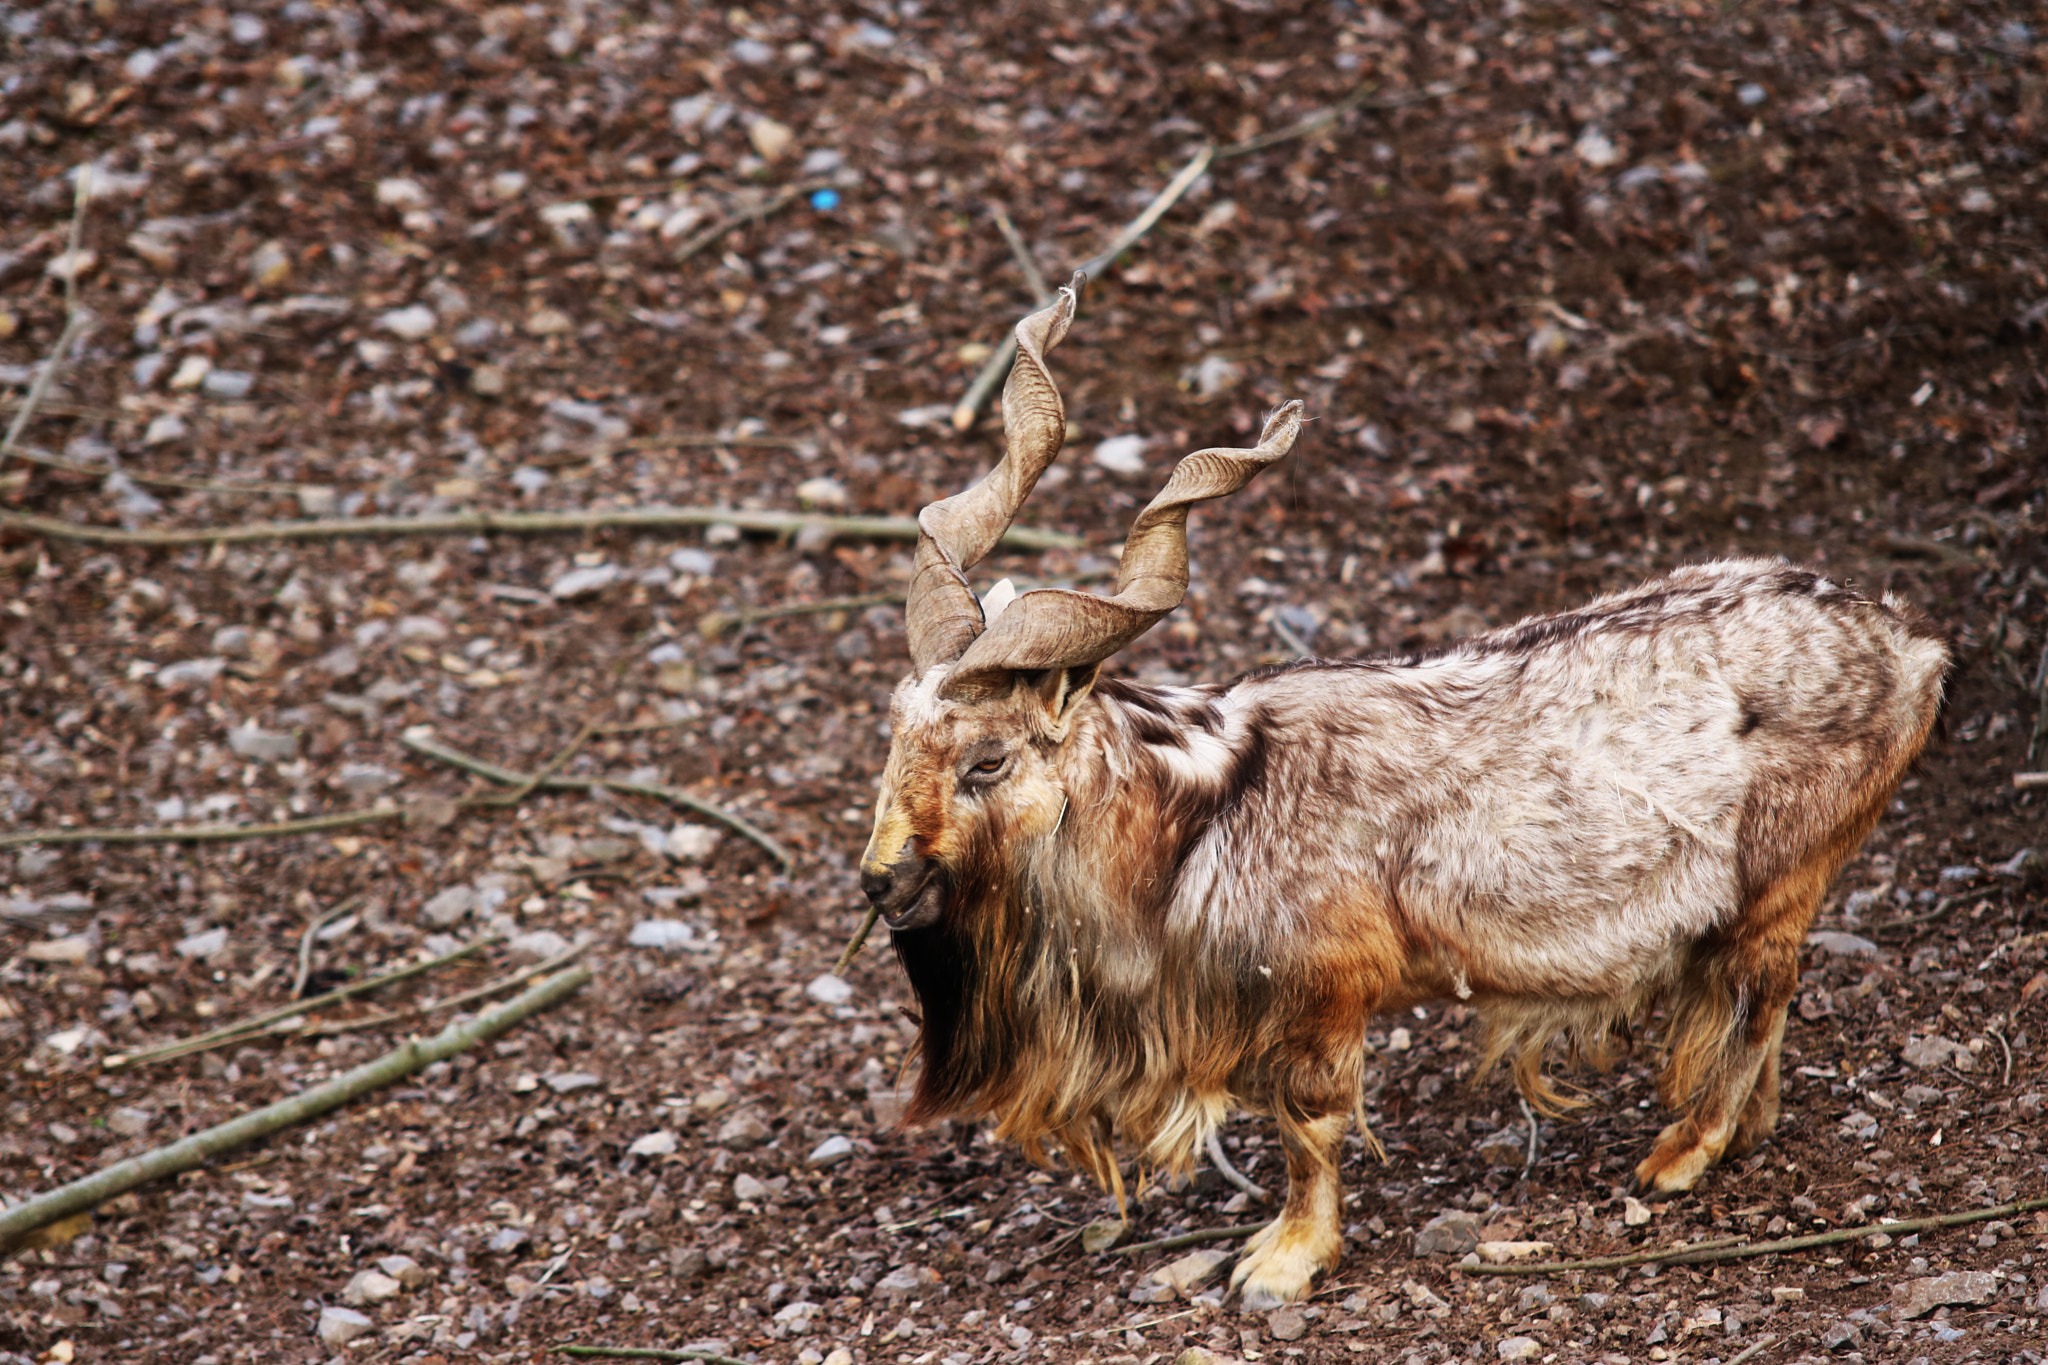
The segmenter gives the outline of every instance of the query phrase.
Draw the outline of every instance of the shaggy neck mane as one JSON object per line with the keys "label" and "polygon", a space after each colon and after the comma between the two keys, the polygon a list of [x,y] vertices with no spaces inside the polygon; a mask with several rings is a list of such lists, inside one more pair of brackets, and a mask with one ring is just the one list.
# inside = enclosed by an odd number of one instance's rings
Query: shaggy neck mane
{"label": "shaggy neck mane", "polygon": [[1185,1162],[1222,1114],[1235,1074],[1258,1044],[1268,991],[1254,968],[1218,958],[1214,941],[1170,929],[1168,909],[1197,847],[1229,838],[1230,817],[1262,778],[1265,742],[1257,724],[1230,720],[1214,690],[1152,689],[1104,678],[1076,712],[1061,752],[1068,807],[1054,833],[1030,841],[1006,825],[998,806],[959,865],[946,870],[948,905],[937,925],[892,936],[920,1005],[922,1066],[907,1116],[913,1123],[951,1116],[992,1118],[999,1134],[1042,1162],[1047,1144],[1058,1146],[1104,1185],[1121,1190],[1111,1141],[1120,1134],[1169,1167]]}

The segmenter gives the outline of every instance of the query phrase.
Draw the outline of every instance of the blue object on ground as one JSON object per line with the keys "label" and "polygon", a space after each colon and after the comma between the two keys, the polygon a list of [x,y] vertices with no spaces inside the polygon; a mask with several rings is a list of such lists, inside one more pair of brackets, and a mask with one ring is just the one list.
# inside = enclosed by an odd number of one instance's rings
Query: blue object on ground
{"label": "blue object on ground", "polygon": [[829,188],[824,188],[813,191],[809,201],[812,208],[821,212],[835,209],[840,204],[840,197],[837,191]]}

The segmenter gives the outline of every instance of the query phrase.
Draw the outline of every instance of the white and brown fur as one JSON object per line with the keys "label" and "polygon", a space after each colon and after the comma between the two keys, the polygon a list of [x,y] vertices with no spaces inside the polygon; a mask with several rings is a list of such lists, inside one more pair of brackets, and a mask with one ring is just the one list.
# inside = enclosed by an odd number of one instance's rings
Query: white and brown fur
{"label": "white and brown fur", "polygon": [[1489,1060],[1510,1055],[1523,1091],[1549,1109],[1561,1101],[1540,1075],[1544,1047],[1557,1034],[1594,1053],[1615,1029],[1665,1007],[1663,1097],[1679,1114],[1636,1170],[1646,1190],[1688,1190],[1714,1161],[1764,1139],[1778,1119],[1778,1055],[1804,934],[1828,885],[1871,829],[1927,737],[1941,702],[1948,650],[1914,613],[1779,561],[1736,560],[1689,567],[1630,591],[1406,659],[1301,662],[1221,686],[1157,689],[1098,675],[1096,665],[1017,672],[1006,685],[948,698],[945,662],[901,683],[892,706],[894,737],[864,867],[872,880],[910,856],[932,868],[924,923],[892,932],[923,1016],[912,1121],[983,1116],[1037,1160],[1053,1145],[1120,1194],[1115,1142],[1129,1141],[1153,1164],[1185,1166],[1229,1110],[1242,1106],[1277,1118],[1290,1180],[1283,1212],[1248,1245],[1235,1277],[1252,1306],[1300,1298],[1341,1253],[1338,1142],[1359,1099],[1370,1019],[1433,998],[1465,999],[1487,1022]]}

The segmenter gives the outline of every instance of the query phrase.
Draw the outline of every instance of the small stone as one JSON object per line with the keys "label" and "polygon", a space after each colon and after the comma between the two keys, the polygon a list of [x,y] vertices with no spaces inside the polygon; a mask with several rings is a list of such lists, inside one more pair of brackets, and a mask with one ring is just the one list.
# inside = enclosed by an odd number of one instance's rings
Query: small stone
{"label": "small stone", "polygon": [[1479,1240],[1480,1221],[1476,1214],[1453,1210],[1431,1218],[1415,1236],[1414,1253],[1417,1257],[1437,1254],[1460,1255],[1475,1248]]}
{"label": "small stone", "polygon": [[800,1334],[808,1330],[809,1320],[818,1314],[820,1310],[819,1305],[803,1300],[797,1300],[785,1305],[774,1314],[773,1321],[791,1326],[792,1330]]}
{"label": "small stone", "polygon": [[929,1268],[906,1264],[891,1271],[874,1286],[873,1292],[876,1297],[888,1302],[898,1302],[920,1295],[939,1282],[939,1275]]}
{"label": "small stone", "polygon": [[799,503],[803,506],[839,510],[849,505],[849,493],[844,484],[834,478],[819,476],[805,481],[797,485],[795,492]]}
{"label": "small stone", "polygon": [[217,656],[180,661],[161,668],[154,675],[157,685],[167,691],[210,683],[218,677],[225,668],[226,660]]}
{"label": "small stone", "polygon": [[210,957],[224,949],[228,941],[228,933],[224,927],[215,927],[176,941],[175,949],[181,956],[196,960]]}
{"label": "small stone", "polygon": [[1624,1201],[1623,1221],[1627,1226],[1636,1227],[1648,1224],[1654,1216],[1654,1212],[1650,1205],[1633,1196],[1627,1196]]}
{"label": "small stone", "polygon": [[72,935],[64,937],[32,943],[23,952],[28,960],[51,965],[84,966],[90,962],[93,950],[91,939],[86,935]]}
{"label": "small stone", "polygon": [[443,890],[423,904],[420,913],[422,920],[436,929],[448,929],[458,925],[471,914],[477,903],[476,892],[471,885],[464,883]]}
{"label": "small stone", "polygon": [[787,126],[771,118],[761,117],[755,119],[748,127],[749,139],[755,150],[765,161],[773,162],[781,158],[787,151],[794,137],[793,131]]}
{"label": "small stone", "polygon": [[400,1281],[376,1269],[364,1269],[354,1275],[343,1291],[343,1302],[353,1307],[372,1306],[386,1302],[400,1294],[404,1287]]}
{"label": "small stone", "polygon": [[664,850],[670,857],[687,862],[701,862],[708,859],[720,841],[720,831],[710,826],[679,822],[671,828],[664,842]]}
{"label": "small stone", "polygon": [[1998,1287],[1997,1277],[1989,1271],[1952,1272],[1952,1273],[1902,1282],[1893,1286],[1894,1317],[1903,1321],[1922,1317],[1944,1305],[1989,1303],[1995,1298]]}
{"label": "small stone", "polygon": [[482,397],[500,397],[509,389],[509,373],[502,364],[486,362],[473,367],[468,381],[471,392]]}
{"label": "small stone", "polygon": [[316,1327],[316,1334],[321,1342],[331,1347],[339,1347],[375,1330],[375,1323],[367,1316],[351,1308],[339,1307],[322,1308]]}
{"label": "small stone", "polygon": [[1929,1037],[1910,1037],[1901,1051],[1902,1060],[1915,1068],[1928,1069],[1949,1065],[1966,1072],[1974,1069],[1975,1057],[1966,1046],[1944,1036],[1937,1035]]}
{"label": "small stone", "polygon": [[524,327],[531,336],[543,336],[564,334],[574,330],[576,324],[565,312],[551,306],[544,305],[535,309],[528,317]]}
{"label": "small stone", "polygon": [[246,371],[216,369],[210,369],[201,382],[201,391],[209,397],[226,400],[236,400],[246,397],[254,386],[254,376]]}
{"label": "small stone", "polygon": [[1272,1311],[1266,1319],[1268,1333],[1277,1341],[1289,1342],[1301,1339],[1308,1332],[1308,1321],[1302,1310],[1296,1307],[1290,1306]]}
{"label": "small stone", "polygon": [[673,919],[651,919],[638,922],[630,932],[628,941],[631,946],[671,951],[683,951],[704,946],[704,942],[691,924]]}
{"label": "small stone", "polygon": [[730,1117],[716,1132],[715,1143],[734,1151],[747,1151],[765,1144],[771,1136],[768,1126],[751,1110],[744,1110]]}
{"label": "small stone", "polygon": [[290,253],[281,242],[273,240],[263,244],[251,255],[248,268],[251,281],[260,288],[270,289],[280,287],[288,281],[292,272],[292,259]]}
{"label": "small stone", "polygon": [[1836,931],[1813,931],[1806,936],[1806,943],[1831,955],[1852,957],[1859,956],[1876,957],[1879,950],[1875,942],[1855,934]]}
{"label": "small stone", "polygon": [[528,1230],[514,1225],[500,1228],[492,1234],[487,1243],[488,1248],[492,1253],[507,1254],[514,1253],[531,1242],[531,1235]]}
{"label": "small stone", "polygon": [[1853,1322],[1844,1319],[1835,1321],[1822,1329],[1819,1335],[1819,1341],[1823,1348],[1832,1351],[1846,1351],[1860,1342],[1862,1334],[1860,1326]]}
{"label": "small stone", "polygon": [[841,1135],[833,1135],[818,1144],[808,1156],[807,1163],[813,1167],[826,1167],[840,1163],[853,1155],[855,1149],[850,1139]]}
{"label": "small stone", "polygon": [[1554,1250],[1554,1244],[1546,1241],[1481,1241],[1474,1249],[1481,1262],[1489,1264],[1501,1264],[1551,1254]]}
{"label": "small stone", "polygon": [[246,1213],[275,1216],[292,1212],[295,1208],[295,1200],[288,1194],[273,1195],[251,1190],[243,1193],[240,1202],[241,1210]]}
{"label": "small stone", "polygon": [[1525,1162],[1527,1155],[1527,1134],[1512,1128],[1500,1128],[1489,1134],[1477,1144],[1476,1153],[1490,1166],[1501,1168],[1519,1167]]}
{"label": "small stone", "polygon": [[1101,1219],[1088,1224],[1082,1229],[1081,1242],[1085,1252],[1096,1254],[1115,1246],[1128,1233],[1129,1223],[1122,1219]]}
{"label": "small stone", "polygon": [[228,735],[229,747],[237,756],[259,762],[284,762],[296,757],[299,746],[298,736],[290,733],[271,731],[252,726],[244,726],[230,731]]}
{"label": "small stone", "polygon": [[572,570],[555,581],[550,588],[550,593],[556,600],[567,601],[595,595],[621,579],[623,571],[615,565],[605,564]]}
{"label": "small stone", "polygon": [[1207,1284],[1236,1258],[1236,1251],[1227,1249],[1211,1248],[1191,1252],[1154,1271],[1151,1278],[1169,1285],[1184,1296],[1190,1296]]}
{"label": "small stone", "polygon": [[1115,474],[1131,476],[1144,474],[1147,468],[1144,453],[1149,443],[1145,437],[1134,435],[1122,435],[1109,438],[1097,444],[1091,456],[1095,464]]}
{"label": "small stone", "polygon": [[648,1157],[673,1155],[678,1149],[678,1138],[673,1131],[664,1129],[651,1132],[633,1141],[628,1148],[629,1155]]}
{"label": "small stone", "polygon": [[736,1200],[757,1203],[767,1198],[770,1193],[769,1187],[759,1179],[750,1174],[742,1173],[734,1178],[732,1185],[733,1194]]}
{"label": "small stone", "polygon": [[543,1078],[545,1084],[560,1095],[596,1087],[602,1083],[601,1077],[594,1073],[586,1072],[550,1073]]}
{"label": "small stone", "polygon": [[149,1111],[131,1106],[120,1106],[106,1114],[106,1127],[120,1137],[139,1137],[152,1125],[154,1117]]}
{"label": "small stone", "polygon": [[813,999],[828,1006],[842,1006],[851,1000],[854,994],[854,987],[838,975],[827,974],[814,978],[806,987],[806,993]]}
{"label": "small stone", "polygon": [[1533,1359],[1541,1355],[1543,1350],[1541,1344],[1534,1339],[1526,1336],[1513,1336],[1501,1340],[1497,1343],[1496,1350],[1499,1358],[1503,1361],[1519,1361]]}
{"label": "small stone", "polygon": [[405,1289],[416,1289],[430,1278],[428,1272],[411,1257],[403,1254],[391,1254],[379,1258],[376,1267],[386,1275],[396,1279]]}
{"label": "small stone", "polygon": [[388,311],[379,317],[378,326],[404,340],[418,340],[432,333],[438,323],[437,315],[425,305],[415,303],[405,307]]}
{"label": "small stone", "polygon": [[401,781],[398,774],[378,765],[351,763],[342,766],[335,778],[335,785],[352,795],[363,796],[378,794]]}
{"label": "small stone", "polygon": [[415,180],[402,177],[383,178],[377,183],[375,194],[379,203],[386,206],[400,208],[415,208],[424,206],[429,201],[426,192]]}
{"label": "small stone", "polygon": [[570,949],[570,941],[556,931],[542,929],[523,932],[509,937],[506,945],[508,957],[515,962],[526,963],[543,962],[559,957]]}

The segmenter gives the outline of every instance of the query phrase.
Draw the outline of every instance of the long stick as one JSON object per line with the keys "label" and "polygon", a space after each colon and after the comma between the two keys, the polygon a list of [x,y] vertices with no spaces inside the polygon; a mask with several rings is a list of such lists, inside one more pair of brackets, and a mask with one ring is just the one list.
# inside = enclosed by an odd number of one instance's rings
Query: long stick
{"label": "long stick", "polygon": [[146,472],[107,464],[96,464],[72,460],[37,447],[16,445],[11,453],[18,459],[64,473],[100,479],[118,472],[136,484],[234,496],[261,495],[295,495],[307,486],[302,484],[253,481],[241,482],[225,482]]}
{"label": "long stick", "polygon": [[543,981],[512,1001],[465,1022],[452,1023],[430,1040],[411,1040],[375,1060],[309,1090],[104,1169],[0,1213],[0,1247],[6,1247],[42,1226],[90,1209],[143,1183],[196,1168],[215,1156],[335,1108],[364,1093],[389,1084],[496,1035],[575,992],[592,979],[589,967],[579,966]]}
{"label": "long stick", "polygon": [[[472,511],[420,516],[369,517],[250,522],[231,526],[135,529],[80,523],[0,508],[0,526],[58,539],[106,545],[170,546],[394,536],[573,532],[612,528],[651,530],[723,524],[758,533],[790,535],[815,527],[836,537],[887,540],[915,540],[920,532],[913,517],[836,516],[704,507],[651,507],[595,511],[524,512]],[[1082,544],[1080,537],[1029,527],[1011,527],[1000,542],[1012,550],[1072,549]]]}
{"label": "long stick", "polygon": [[0,833],[0,848],[32,844],[56,845],[95,842],[114,844],[193,843],[218,843],[297,835],[384,821],[405,815],[403,806],[384,804],[363,810],[266,824],[145,827],[96,827],[56,828]]}
{"label": "long stick", "polygon": [[547,960],[447,998],[359,1019],[339,1020],[329,1024],[315,1023],[310,1027],[296,1032],[295,1037],[316,1038],[380,1028],[409,1019],[460,1007],[492,996],[571,965],[587,953],[592,944],[587,942]]}
{"label": "long stick", "polygon": [[[1214,144],[1206,144],[1138,216],[1117,233],[1108,247],[1080,267],[1079,273],[1093,275],[1112,263],[1120,254],[1141,239],[1207,169],[1216,151]],[[972,427],[981,408],[1007,374],[1016,356],[1016,339],[1012,333],[989,358],[951,415],[954,429],[964,431]]]}
{"label": "long stick", "polygon": [[1710,1245],[1656,1249],[1621,1255],[1568,1261],[1498,1265],[1458,1265],[1453,1267],[1470,1275],[1546,1275],[1581,1270],[1616,1268],[1640,1264],[1695,1264],[1767,1255],[1853,1241],[1877,1233],[1904,1234],[2007,1217],[2048,1208],[2048,1198],[2037,1198],[1989,1208],[1895,1222],[1870,1224],[1766,1242]]}
{"label": "long stick", "polygon": [[773,606],[744,608],[726,612],[710,612],[699,618],[697,630],[705,638],[714,638],[732,628],[765,620],[846,610],[856,610],[879,605],[903,604],[907,594],[901,590],[857,596],[832,598],[810,602],[788,603]]}
{"label": "long stick", "polygon": [[708,1362],[712,1365],[750,1365],[750,1362],[712,1352],[672,1349],[571,1345],[562,1345],[549,1348],[555,1353],[582,1358],[631,1358],[673,1361],[697,1361]]}
{"label": "long stick", "polygon": [[1002,205],[990,203],[990,213],[1020,269],[1035,303],[1040,307],[1050,304],[1053,298],[1051,289],[1038,267],[1021,235]]}
{"label": "long stick", "polygon": [[[602,778],[579,778],[552,776],[538,784],[542,790],[602,790],[651,797],[694,812],[722,824],[761,847],[788,873],[795,865],[795,857],[775,839],[740,816],[677,789],[661,785]],[[528,776],[461,753],[436,741],[425,727],[415,727],[401,734],[400,743],[410,750],[502,784],[526,783]]]}
{"label": "long stick", "polygon": [[791,185],[756,206],[737,210],[694,234],[675,249],[673,259],[676,264],[681,264],[734,229],[747,223],[771,216],[801,196],[829,185],[831,181],[822,179]]}
{"label": "long stick", "polygon": [[1218,1227],[1198,1230],[1118,1248],[1111,1254],[1131,1256],[1153,1251],[1170,1250],[1248,1235],[1257,1232],[1266,1226],[1265,1221],[1241,1225]]}
{"label": "long stick", "polygon": [[79,167],[76,174],[74,208],[68,239],[65,284],[65,321],[58,338],[43,366],[36,375],[21,405],[0,442],[0,461],[14,452],[17,440],[29,424],[63,364],[65,355],[78,337],[91,324],[92,318],[78,308],[77,292],[83,219],[91,196],[92,169],[90,163]]}
{"label": "long stick", "polygon": [[843,975],[858,955],[879,920],[880,910],[871,904],[833,970],[834,975]]}
{"label": "long stick", "polygon": [[256,1036],[273,1023],[342,1002],[392,984],[426,974],[503,941],[503,934],[490,933],[449,953],[356,982],[308,999],[296,1000],[193,1037],[125,1054],[111,1054],[102,1061],[103,1070],[115,1070],[201,1051],[237,1039]]}

